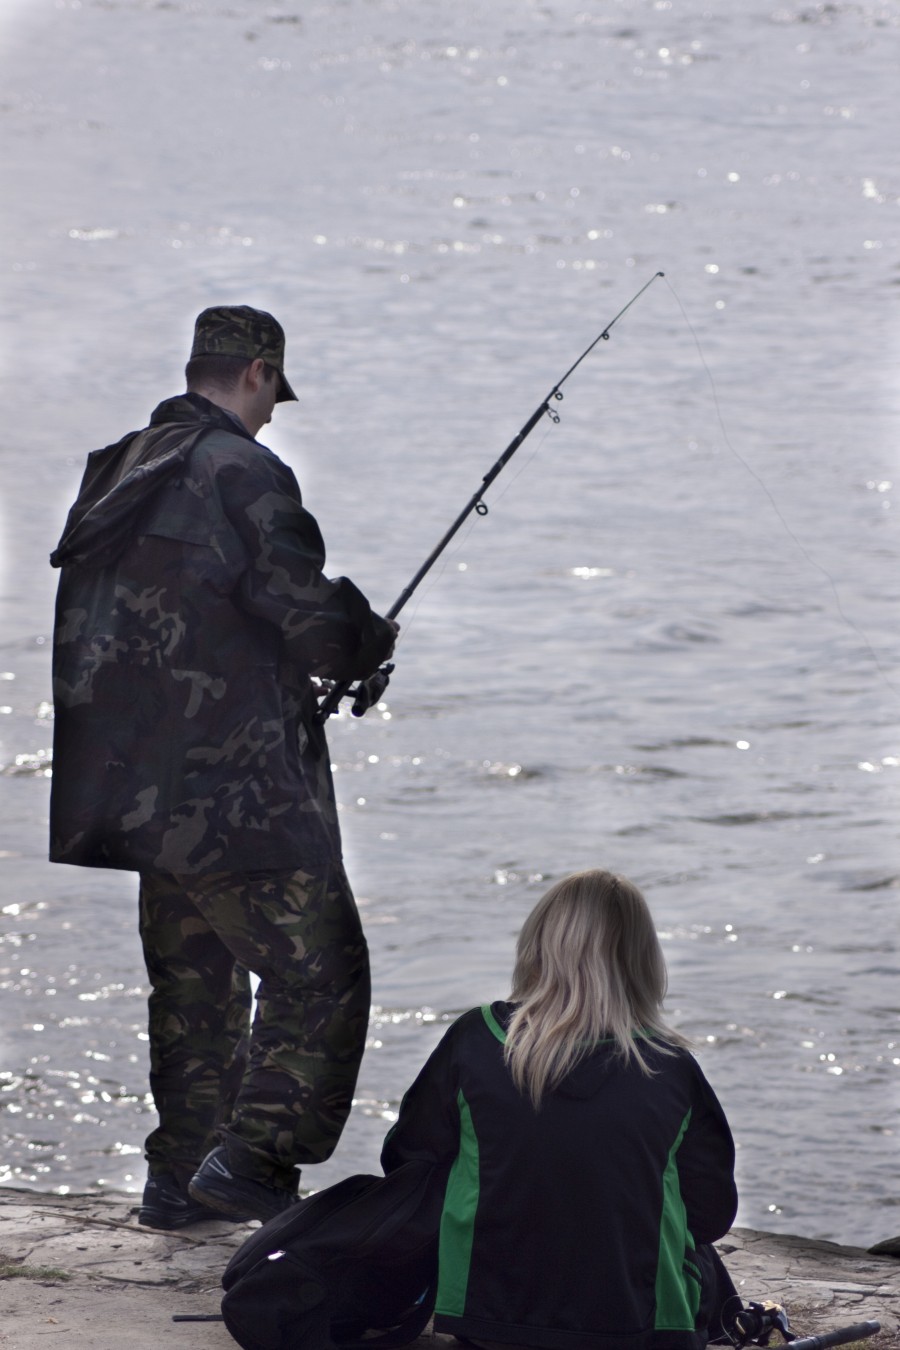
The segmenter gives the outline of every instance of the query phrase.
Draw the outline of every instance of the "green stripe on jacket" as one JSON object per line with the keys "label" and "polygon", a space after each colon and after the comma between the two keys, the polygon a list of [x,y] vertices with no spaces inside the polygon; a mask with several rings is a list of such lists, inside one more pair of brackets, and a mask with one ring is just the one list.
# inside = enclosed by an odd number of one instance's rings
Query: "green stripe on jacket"
{"label": "green stripe on jacket", "polygon": [[660,1238],[655,1290],[656,1305],[655,1330],[694,1330],[700,1301],[699,1272],[690,1258],[694,1251],[694,1242],[688,1229],[686,1212],[680,1188],[676,1155],[692,1116],[689,1109],[670,1150],[663,1178],[663,1201],[660,1222]]}
{"label": "green stripe on jacket", "polygon": [[465,1308],[474,1234],[474,1226],[479,1197],[479,1149],[469,1106],[460,1089],[457,1099],[460,1117],[460,1135],[459,1152],[450,1172],[446,1190],[440,1229],[439,1258],[439,1279],[436,1300],[436,1312],[452,1316],[462,1316]]}

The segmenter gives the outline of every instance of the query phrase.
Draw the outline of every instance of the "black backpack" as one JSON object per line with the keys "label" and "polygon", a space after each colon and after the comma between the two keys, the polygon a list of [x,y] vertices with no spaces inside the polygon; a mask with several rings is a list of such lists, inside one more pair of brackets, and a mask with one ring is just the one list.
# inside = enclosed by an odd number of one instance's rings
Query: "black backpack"
{"label": "black backpack", "polygon": [[231,1336],[246,1350],[379,1350],[407,1344],[421,1334],[431,1314],[436,1291],[438,1235],[447,1172],[424,1162],[410,1161],[385,1177],[355,1175],[311,1196],[264,1224],[233,1255],[223,1275],[222,1316]]}

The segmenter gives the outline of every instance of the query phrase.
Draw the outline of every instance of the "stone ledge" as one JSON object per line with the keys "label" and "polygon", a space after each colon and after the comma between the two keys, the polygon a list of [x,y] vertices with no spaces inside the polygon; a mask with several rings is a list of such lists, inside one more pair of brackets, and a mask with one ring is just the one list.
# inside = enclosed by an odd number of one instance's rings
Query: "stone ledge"
{"label": "stone ledge", "polygon": [[[16,1350],[52,1350],[53,1345],[101,1350],[233,1350],[235,1343],[221,1323],[173,1323],[175,1313],[212,1314],[219,1312],[221,1271],[251,1229],[213,1222],[171,1235],[138,1226],[133,1211],[138,1197],[120,1194],[58,1196],[0,1187],[0,1266],[6,1273],[0,1284],[0,1346]],[[879,1320],[883,1331],[863,1344],[870,1350],[900,1350],[900,1260],[837,1244],[736,1228],[718,1245],[743,1300],[772,1300],[785,1305],[795,1334],[815,1334],[864,1320]],[[429,1334],[415,1342],[420,1349],[459,1346],[453,1338]]]}

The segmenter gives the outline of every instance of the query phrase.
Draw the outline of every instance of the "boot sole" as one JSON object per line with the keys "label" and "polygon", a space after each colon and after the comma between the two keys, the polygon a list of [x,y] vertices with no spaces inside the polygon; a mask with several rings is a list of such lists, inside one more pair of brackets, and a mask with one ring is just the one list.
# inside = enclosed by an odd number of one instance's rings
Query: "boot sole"
{"label": "boot sole", "polygon": [[234,1214],[230,1209],[219,1211],[204,1205],[198,1204],[189,1210],[174,1213],[141,1207],[138,1212],[138,1225],[166,1231],[173,1231],[199,1223],[213,1221],[228,1222],[239,1224],[250,1221],[245,1217]]}
{"label": "boot sole", "polygon": [[232,1212],[236,1201],[246,1210],[252,1211],[250,1217],[265,1222],[283,1212],[283,1208],[267,1205],[264,1199],[257,1201],[247,1196],[236,1197],[225,1190],[219,1191],[214,1183],[208,1182],[205,1178],[198,1183],[196,1179],[191,1181],[188,1188],[190,1197],[220,1216]]}

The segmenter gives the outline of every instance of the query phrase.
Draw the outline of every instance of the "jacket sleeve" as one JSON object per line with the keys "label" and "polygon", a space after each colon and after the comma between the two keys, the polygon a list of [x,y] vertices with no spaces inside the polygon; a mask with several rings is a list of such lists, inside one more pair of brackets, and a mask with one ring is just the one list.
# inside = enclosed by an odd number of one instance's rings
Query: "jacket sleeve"
{"label": "jacket sleeve", "polygon": [[737,1192],[734,1177],[735,1150],[732,1135],[722,1107],[697,1064],[693,1061],[695,1073],[694,1098],[689,1125],[678,1151],[677,1160],[680,1187],[687,1214],[688,1226],[696,1243],[710,1243],[718,1240],[731,1229],[737,1209]]}
{"label": "jacket sleeve", "polygon": [[363,678],[373,673],[393,648],[394,632],[389,622],[375,613],[360,590],[348,578],[328,579],[322,572],[326,555],[319,527],[312,515],[304,508],[295,476],[274,456],[265,451],[244,464],[231,462],[220,468],[218,486],[223,509],[246,549],[250,562],[242,576],[240,592],[241,607],[281,629],[286,657],[306,674],[337,680]]}
{"label": "jacket sleeve", "polygon": [[458,1103],[459,1077],[456,1065],[457,1023],[444,1036],[402,1099],[398,1119],[385,1138],[381,1156],[382,1168],[386,1174],[413,1159],[448,1164],[458,1155],[460,1131]]}

